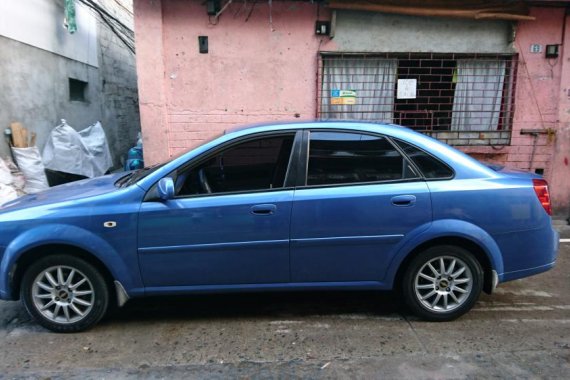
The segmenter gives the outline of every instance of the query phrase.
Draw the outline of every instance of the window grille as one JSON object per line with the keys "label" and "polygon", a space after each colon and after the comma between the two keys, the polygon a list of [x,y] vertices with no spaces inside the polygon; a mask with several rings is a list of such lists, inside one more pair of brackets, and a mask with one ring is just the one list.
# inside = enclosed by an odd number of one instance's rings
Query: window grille
{"label": "window grille", "polygon": [[340,119],[361,120],[401,124],[454,145],[509,145],[510,141],[514,108],[514,96],[517,60],[515,55],[414,53],[352,54],[322,53],[319,60],[317,97],[318,105],[317,117],[321,119]]}

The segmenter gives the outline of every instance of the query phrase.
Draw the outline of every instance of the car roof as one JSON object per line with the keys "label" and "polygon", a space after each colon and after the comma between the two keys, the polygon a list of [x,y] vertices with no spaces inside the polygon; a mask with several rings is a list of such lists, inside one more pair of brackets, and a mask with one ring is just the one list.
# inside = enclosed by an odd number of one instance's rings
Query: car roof
{"label": "car roof", "polygon": [[340,129],[348,129],[361,130],[370,128],[374,132],[379,133],[378,129],[384,129],[403,128],[409,131],[412,131],[405,127],[393,124],[374,122],[343,120],[322,120],[300,121],[297,120],[293,121],[286,121],[266,122],[240,126],[230,128],[224,131],[224,134],[245,133],[255,133],[267,131],[302,129],[329,129],[333,127]]}
{"label": "car roof", "polygon": [[223,135],[195,148],[165,164],[163,168],[143,179],[138,184],[147,190],[157,180],[189,160],[219,145],[238,138],[259,134],[278,131],[292,131],[309,129],[314,130],[338,130],[360,132],[365,132],[384,135],[393,138],[400,139],[430,153],[452,167],[455,173],[455,178],[463,179],[474,178],[490,178],[497,177],[497,173],[471,157],[450,146],[428,136],[414,131],[406,127],[393,124],[355,121],[327,120],[329,121],[304,121],[263,123],[234,128],[225,131]]}

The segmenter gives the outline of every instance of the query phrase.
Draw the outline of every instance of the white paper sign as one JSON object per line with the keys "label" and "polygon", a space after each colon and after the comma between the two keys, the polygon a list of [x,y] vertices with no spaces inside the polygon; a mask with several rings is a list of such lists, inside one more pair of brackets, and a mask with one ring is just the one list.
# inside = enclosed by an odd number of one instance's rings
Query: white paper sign
{"label": "white paper sign", "polygon": [[417,80],[415,79],[398,79],[397,86],[397,99],[416,99]]}

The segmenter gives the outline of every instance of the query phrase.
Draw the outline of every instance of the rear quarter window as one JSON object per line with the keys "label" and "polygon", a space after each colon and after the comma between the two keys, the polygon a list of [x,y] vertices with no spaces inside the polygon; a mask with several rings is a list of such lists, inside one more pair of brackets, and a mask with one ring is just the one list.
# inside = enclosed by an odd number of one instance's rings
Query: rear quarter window
{"label": "rear quarter window", "polygon": [[413,162],[423,174],[426,179],[449,179],[453,177],[454,173],[452,169],[448,165],[424,151],[400,140],[393,139],[404,152]]}

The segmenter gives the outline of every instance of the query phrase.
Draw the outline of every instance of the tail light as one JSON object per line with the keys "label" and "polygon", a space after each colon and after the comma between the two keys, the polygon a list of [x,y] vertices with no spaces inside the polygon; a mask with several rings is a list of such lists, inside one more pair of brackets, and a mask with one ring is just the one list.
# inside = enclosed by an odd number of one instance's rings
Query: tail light
{"label": "tail light", "polygon": [[548,215],[552,215],[551,205],[547,181],[543,179],[533,179],[533,184],[534,190],[537,196],[539,201],[544,209]]}

